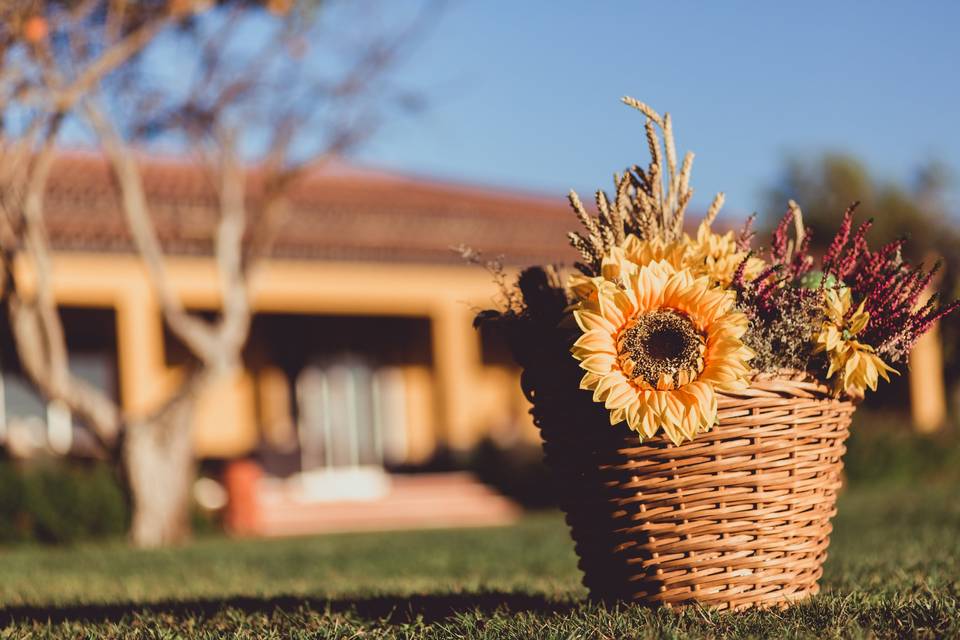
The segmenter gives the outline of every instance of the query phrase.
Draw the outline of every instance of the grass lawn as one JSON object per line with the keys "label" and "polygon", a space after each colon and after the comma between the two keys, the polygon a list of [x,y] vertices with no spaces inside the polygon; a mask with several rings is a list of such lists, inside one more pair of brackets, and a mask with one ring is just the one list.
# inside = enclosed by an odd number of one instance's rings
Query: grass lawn
{"label": "grass lawn", "polygon": [[911,489],[855,489],[843,496],[820,596],[783,611],[712,614],[703,610],[653,611],[624,605],[608,607],[585,603],[575,559],[562,518],[554,513],[529,516],[513,528],[348,535],[274,541],[199,540],[180,549],[143,552],[126,549],[121,543],[53,549],[35,547],[0,550],[0,638],[88,637],[157,638],[179,637],[282,638],[426,637],[437,638],[811,637],[960,637],[960,487],[940,484]]}

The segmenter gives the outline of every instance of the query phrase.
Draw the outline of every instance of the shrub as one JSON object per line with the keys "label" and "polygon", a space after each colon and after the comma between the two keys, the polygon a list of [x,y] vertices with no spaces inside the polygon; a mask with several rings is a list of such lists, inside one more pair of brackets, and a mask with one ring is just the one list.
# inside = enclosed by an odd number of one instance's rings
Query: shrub
{"label": "shrub", "polygon": [[933,434],[921,434],[911,428],[909,417],[889,412],[871,411],[862,406],[854,415],[854,422],[848,444],[848,451],[844,458],[846,476],[850,484],[905,484],[917,481],[960,481],[960,433],[955,425],[950,425]]}
{"label": "shrub", "polygon": [[128,526],[129,514],[125,497],[111,469],[105,465],[47,461],[25,464],[0,460],[0,544],[35,542],[50,544],[65,544],[88,539],[123,535]]}

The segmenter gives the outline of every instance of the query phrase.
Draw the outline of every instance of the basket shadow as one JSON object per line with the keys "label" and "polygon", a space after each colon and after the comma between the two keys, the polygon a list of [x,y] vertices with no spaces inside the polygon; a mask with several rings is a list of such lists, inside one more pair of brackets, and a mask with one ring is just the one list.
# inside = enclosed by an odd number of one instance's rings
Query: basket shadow
{"label": "basket shadow", "polygon": [[294,596],[217,598],[182,600],[164,600],[146,603],[130,601],[99,604],[76,604],[53,607],[25,605],[0,607],[0,628],[17,623],[109,622],[118,622],[132,615],[172,615],[178,618],[193,617],[210,618],[225,610],[239,610],[248,614],[254,613],[269,614],[275,612],[291,613],[304,609],[316,612],[347,613],[386,624],[403,624],[419,620],[429,623],[443,620],[461,613],[478,611],[484,614],[497,612],[551,614],[569,612],[581,604],[571,600],[551,600],[542,595],[510,592],[489,591],[469,593],[396,595],[332,598]]}

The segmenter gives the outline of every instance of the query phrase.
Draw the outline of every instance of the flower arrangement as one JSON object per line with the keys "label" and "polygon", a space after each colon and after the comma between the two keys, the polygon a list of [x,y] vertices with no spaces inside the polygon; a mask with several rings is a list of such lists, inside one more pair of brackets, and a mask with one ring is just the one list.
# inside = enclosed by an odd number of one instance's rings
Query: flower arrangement
{"label": "flower arrangement", "polygon": [[568,236],[581,258],[565,277],[551,264],[524,269],[513,287],[500,263],[488,263],[503,294],[502,309],[480,312],[476,322],[501,331],[522,369],[521,383],[539,432],[591,597],[628,600],[654,606],[680,606],[693,602],[722,609],[783,605],[818,592],[840,481],[844,448],[856,400],[905,367],[912,345],[933,323],[960,308],[960,301],[940,306],[935,297],[921,301],[937,269],[910,264],[902,257],[902,239],[873,250],[867,240],[870,222],[854,225],[855,204],[845,212],[839,231],[817,258],[800,206],[791,201],[765,249],[755,246],[751,217],[738,233],[714,228],[725,196],[717,194],[693,235],[685,228],[693,153],[678,159],[670,116],[628,97],[623,100],[644,115],[650,162],[615,175],[613,196],[598,190],[594,213],[571,191],[570,203],[583,229]]}
{"label": "flower arrangement", "polygon": [[693,193],[689,183],[694,154],[688,152],[678,164],[671,118],[634,99],[623,101],[643,114],[651,163],[644,169],[636,165],[614,176],[614,197],[597,190],[595,215],[588,211],[574,191],[568,198],[583,229],[568,236],[582,258],[563,282],[554,267],[534,267],[521,273],[516,290],[506,286],[502,270],[494,264],[505,300],[505,310],[482,312],[477,321],[528,325],[527,334],[555,326],[568,333],[569,353],[583,371],[579,386],[605,407],[612,425],[623,423],[642,438],[653,438],[661,432],[676,446],[717,425],[718,395],[748,387],[756,377],[799,373],[828,385],[836,398],[858,399],[905,366],[912,345],[933,323],[960,308],[960,300],[940,307],[935,296],[921,304],[920,299],[938,268],[910,264],[902,256],[903,239],[871,251],[867,239],[870,221],[854,226],[855,203],[845,212],[841,228],[818,261],[811,253],[812,230],[804,226],[801,208],[791,201],[766,250],[755,249],[751,217],[739,233],[715,231],[714,224],[725,197],[717,193],[693,237],[684,231],[684,215]]}

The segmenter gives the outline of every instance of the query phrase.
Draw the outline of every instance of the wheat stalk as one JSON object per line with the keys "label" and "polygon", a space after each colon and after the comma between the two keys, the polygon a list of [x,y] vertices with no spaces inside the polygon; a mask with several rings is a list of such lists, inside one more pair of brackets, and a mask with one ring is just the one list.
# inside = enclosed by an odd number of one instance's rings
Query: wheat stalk
{"label": "wheat stalk", "polygon": [[[571,205],[586,231],[585,235],[571,233],[571,242],[582,254],[589,268],[598,272],[603,254],[624,241],[628,232],[647,240],[657,238],[669,242],[682,238],[684,214],[693,194],[689,184],[694,154],[688,151],[679,165],[672,118],[669,113],[660,114],[648,105],[632,97],[623,97],[621,101],[645,115],[644,129],[650,160],[646,169],[634,166],[621,174],[614,174],[616,195],[612,203],[602,190],[596,192],[597,217],[592,216],[586,209],[575,192],[571,191],[569,197]],[[707,225],[712,223],[724,201],[724,193],[717,193],[706,215]]]}
{"label": "wheat stalk", "polygon": [[717,216],[725,201],[725,196],[724,192],[718,192],[715,196],[710,206],[704,219],[706,226],[711,226]]}

